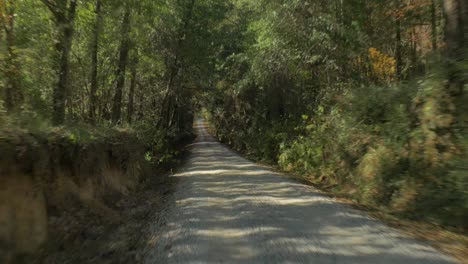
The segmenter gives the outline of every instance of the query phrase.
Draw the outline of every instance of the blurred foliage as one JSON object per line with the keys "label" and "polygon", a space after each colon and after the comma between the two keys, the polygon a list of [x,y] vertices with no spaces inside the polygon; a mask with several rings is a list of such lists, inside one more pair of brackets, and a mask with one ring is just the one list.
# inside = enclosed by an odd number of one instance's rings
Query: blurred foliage
{"label": "blurred foliage", "polygon": [[370,62],[372,71],[372,75],[376,78],[383,81],[389,81],[395,78],[396,70],[396,59],[380,52],[375,48],[369,48],[369,55],[368,55]]}
{"label": "blurred foliage", "polygon": [[[467,162],[467,115],[463,114],[467,102],[465,94],[451,94],[446,87],[450,81],[445,50],[436,48],[443,47],[442,6],[432,1],[396,1],[389,3],[377,1],[275,1],[235,1],[236,7],[227,19],[235,26],[230,29],[235,40],[219,54],[217,72],[211,90],[206,93],[205,100],[210,112],[209,118],[219,139],[253,158],[279,165],[282,170],[296,173],[330,190],[355,199],[360,202],[398,215],[467,230],[468,206],[468,175]],[[467,66],[467,59],[460,53],[456,70]],[[430,12],[432,3],[435,10],[434,15]],[[430,27],[432,21],[436,28]]]}
{"label": "blurred foliage", "polygon": [[[49,132],[55,131],[77,144],[120,130],[127,131],[148,147],[146,159],[163,164],[178,154],[178,144],[191,137],[194,115],[203,105],[207,110],[204,115],[209,118],[219,139],[257,159],[278,164],[285,170],[297,173],[372,206],[380,207],[398,214],[466,229],[468,215],[467,174],[467,64],[466,38],[454,39],[467,21],[444,9],[441,1],[418,0],[414,1],[346,0],[323,1],[301,0],[197,0],[177,1],[155,0],[111,0],[77,1],[34,0],[24,1],[0,0],[0,89],[1,93],[0,118],[2,128]],[[77,3],[76,14],[72,16],[72,3]],[[70,50],[65,47],[71,41]]]}
{"label": "blurred foliage", "polygon": [[[0,129],[21,130],[46,134],[54,130],[63,131],[65,136],[78,127],[96,136],[124,129],[138,137],[141,142],[148,146],[153,161],[163,163],[177,156],[182,141],[192,137],[192,125],[194,114],[199,104],[197,96],[209,80],[202,78],[214,70],[213,56],[219,47],[221,30],[218,25],[230,5],[229,2],[219,0],[201,1],[141,1],[127,0],[111,1],[107,0],[79,1],[32,0],[26,1],[0,0]],[[84,134],[70,133],[70,139],[79,142]],[[67,35],[71,42],[69,53],[64,50]],[[54,119],[58,112],[63,111],[64,121]],[[72,16],[72,3],[76,3],[76,14]],[[16,100],[15,94],[22,95],[24,100]],[[65,91],[60,90],[60,82],[65,83]],[[65,105],[62,110],[56,107],[57,103]],[[122,33],[126,27],[130,29],[127,35]],[[63,75],[68,75],[68,80],[61,80]],[[117,84],[123,79],[123,87]],[[63,98],[56,95],[63,92]],[[129,19],[124,19],[127,12]]]}

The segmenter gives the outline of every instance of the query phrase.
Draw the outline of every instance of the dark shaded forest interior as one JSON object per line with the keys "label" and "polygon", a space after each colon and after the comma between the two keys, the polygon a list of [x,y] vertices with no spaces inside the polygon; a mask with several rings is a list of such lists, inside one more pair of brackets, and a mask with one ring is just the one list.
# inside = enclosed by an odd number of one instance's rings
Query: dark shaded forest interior
{"label": "dark shaded forest interior", "polygon": [[465,244],[468,227],[468,0],[462,0],[196,0],[0,0],[0,205],[0,250],[10,262],[16,255],[36,252],[51,235],[51,218],[74,213],[66,208],[87,207],[98,216],[115,215],[115,198],[134,192],[140,183],[158,171],[162,175],[181,161],[184,146],[193,139],[193,124],[195,116],[204,118],[210,125],[211,131],[219,140],[254,160],[270,164],[306,180],[327,191],[400,219],[425,223],[460,235]]}

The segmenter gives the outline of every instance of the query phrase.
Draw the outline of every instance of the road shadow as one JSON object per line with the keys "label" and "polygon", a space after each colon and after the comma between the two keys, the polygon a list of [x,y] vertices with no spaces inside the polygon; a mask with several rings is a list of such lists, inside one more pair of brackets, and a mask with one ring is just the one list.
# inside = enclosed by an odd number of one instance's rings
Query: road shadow
{"label": "road shadow", "polygon": [[167,224],[158,237],[158,244],[151,248],[145,263],[352,263],[455,263],[449,258],[444,256],[429,246],[405,236],[360,212],[321,194],[311,187],[301,184],[253,163],[239,156],[209,136],[204,126],[198,125],[199,138],[192,146],[192,153],[185,167],[173,175],[181,181],[175,193],[176,205],[170,213]]}

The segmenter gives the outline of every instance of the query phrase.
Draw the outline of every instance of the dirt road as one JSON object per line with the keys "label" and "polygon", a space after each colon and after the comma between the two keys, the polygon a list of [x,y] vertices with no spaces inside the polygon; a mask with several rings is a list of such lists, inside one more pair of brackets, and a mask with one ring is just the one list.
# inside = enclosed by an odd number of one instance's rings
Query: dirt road
{"label": "dirt road", "polygon": [[197,125],[199,138],[193,146],[191,156],[185,166],[175,175],[180,181],[173,196],[174,204],[164,215],[164,225],[154,224],[144,263],[358,263],[425,263],[455,263],[452,259],[438,252],[430,246],[407,237],[358,211],[348,207],[320,194],[311,187],[303,185],[244,159],[210,137],[200,121]]}

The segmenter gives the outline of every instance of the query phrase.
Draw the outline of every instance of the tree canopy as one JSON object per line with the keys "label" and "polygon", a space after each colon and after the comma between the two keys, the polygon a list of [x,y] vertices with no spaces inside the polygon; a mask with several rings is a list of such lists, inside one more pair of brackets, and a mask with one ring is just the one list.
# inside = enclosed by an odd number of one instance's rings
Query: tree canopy
{"label": "tree canopy", "polygon": [[[203,109],[219,139],[254,157],[279,164],[285,170],[299,172],[321,182],[359,189],[359,199],[387,206],[398,212],[417,208],[421,200],[427,199],[445,211],[449,224],[460,225],[467,216],[466,167],[462,164],[466,159],[468,36],[468,3],[464,0],[287,0],[0,0],[0,122],[10,116],[11,122],[19,126],[41,122],[57,126],[85,122],[97,126],[127,126],[154,130],[165,135],[175,135],[191,131],[194,115]],[[441,185],[444,191],[436,192]]]}

